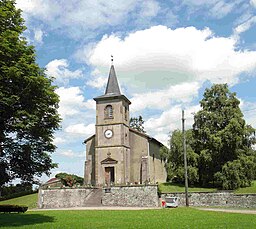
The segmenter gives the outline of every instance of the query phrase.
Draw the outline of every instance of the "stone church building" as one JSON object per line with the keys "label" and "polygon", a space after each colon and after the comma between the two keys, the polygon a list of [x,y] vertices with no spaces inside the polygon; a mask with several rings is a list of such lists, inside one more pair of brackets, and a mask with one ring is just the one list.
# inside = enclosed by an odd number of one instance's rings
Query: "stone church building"
{"label": "stone church building", "polygon": [[113,63],[111,66],[106,90],[104,95],[93,98],[96,102],[96,117],[95,134],[84,141],[86,145],[86,157],[84,173],[85,185],[102,186],[113,184],[143,184],[147,182],[151,183],[161,182],[165,182],[167,176],[164,164],[164,159],[160,157],[159,149],[163,144],[151,137],[143,133],[137,131],[129,127],[129,106],[131,102],[126,96],[121,94]]}

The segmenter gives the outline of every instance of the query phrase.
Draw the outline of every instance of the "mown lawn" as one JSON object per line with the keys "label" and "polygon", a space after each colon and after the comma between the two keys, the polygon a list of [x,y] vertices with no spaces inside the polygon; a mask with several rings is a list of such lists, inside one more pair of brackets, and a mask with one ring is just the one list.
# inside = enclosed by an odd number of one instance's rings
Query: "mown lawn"
{"label": "mown lawn", "polygon": [[[180,192],[185,192],[185,188],[184,185],[179,184],[167,183],[162,183],[160,184],[159,185],[159,189],[161,193]],[[193,187],[189,187],[188,190],[190,192],[214,192],[218,190],[215,188],[209,188]]]}
{"label": "mown lawn", "polygon": [[252,184],[252,186],[243,188],[238,188],[240,189],[235,190],[235,193],[240,194],[252,194],[256,193],[256,181],[253,181]]}
{"label": "mown lawn", "polygon": [[[161,183],[163,184],[159,184],[159,188],[160,192],[164,193],[179,192],[185,192],[185,190],[184,185],[180,184],[166,183]],[[234,193],[241,194],[255,194],[256,192],[256,181],[252,181],[252,186],[243,188],[240,188],[236,190],[234,190]],[[189,187],[188,190],[190,192],[214,192],[218,190],[215,188],[209,188],[193,187]]]}
{"label": "mown lawn", "polygon": [[64,211],[32,211],[22,214],[12,213],[14,214],[0,214],[0,228],[62,228],[148,228],[221,228],[256,228],[256,219],[255,215],[230,213],[201,211],[201,210],[190,208],[180,207],[176,209],[142,210],[118,211],[97,210],[71,211],[70,210]]}
{"label": "mown lawn", "polygon": [[[33,193],[35,194],[26,195],[24,196],[11,199],[2,201],[0,201],[0,205],[4,204],[8,204],[23,205],[28,206],[29,209],[36,208],[37,208],[38,193]],[[0,226],[1,228],[1,224]]]}

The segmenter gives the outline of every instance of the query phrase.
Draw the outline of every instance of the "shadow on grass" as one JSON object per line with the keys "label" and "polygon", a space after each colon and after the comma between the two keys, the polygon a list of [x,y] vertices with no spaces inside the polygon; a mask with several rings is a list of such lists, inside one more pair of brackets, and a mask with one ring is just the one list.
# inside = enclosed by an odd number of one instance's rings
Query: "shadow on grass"
{"label": "shadow on grass", "polygon": [[21,226],[38,224],[54,222],[54,217],[38,214],[30,214],[24,213],[26,214],[20,213],[0,213],[0,228],[3,227],[17,227]]}

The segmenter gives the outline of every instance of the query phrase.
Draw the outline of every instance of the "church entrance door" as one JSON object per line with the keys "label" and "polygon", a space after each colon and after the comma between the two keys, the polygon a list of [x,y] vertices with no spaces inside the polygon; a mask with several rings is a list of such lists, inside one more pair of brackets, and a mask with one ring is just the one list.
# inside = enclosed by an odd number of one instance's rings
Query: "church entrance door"
{"label": "church entrance door", "polygon": [[107,185],[111,185],[110,184],[115,182],[114,169],[114,167],[105,167],[105,182]]}

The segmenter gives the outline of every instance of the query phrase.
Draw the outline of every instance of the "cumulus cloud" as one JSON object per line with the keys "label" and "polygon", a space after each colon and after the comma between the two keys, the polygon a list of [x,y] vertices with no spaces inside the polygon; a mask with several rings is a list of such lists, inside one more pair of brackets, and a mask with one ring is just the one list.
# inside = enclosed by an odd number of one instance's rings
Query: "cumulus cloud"
{"label": "cumulus cloud", "polygon": [[83,134],[84,136],[88,136],[89,138],[89,136],[94,134],[95,132],[95,124],[90,124],[86,126],[84,123],[81,123],[77,124],[71,125],[67,127],[66,127],[64,131],[68,133],[77,134]]}
{"label": "cumulus cloud", "polygon": [[65,59],[55,59],[47,64],[46,67],[46,74],[51,77],[54,77],[57,83],[66,84],[68,83],[70,79],[74,79],[81,78],[83,77],[83,73],[81,69],[80,69],[73,71],[72,71],[68,69],[69,65],[68,61]]}
{"label": "cumulus cloud", "polygon": [[88,36],[89,33],[96,29],[103,29],[126,23],[127,18],[132,14],[136,17],[141,17],[140,14],[144,14],[148,17],[152,17],[156,15],[159,7],[157,2],[153,0],[147,1],[148,3],[142,0],[128,0],[124,1],[114,0],[110,1],[100,0],[94,1],[96,0],[69,0],[71,1],[61,0],[56,1],[48,0],[17,0],[17,7],[23,10],[24,16],[28,22],[32,22],[35,20],[43,21],[51,30],[58,29],[66,30],[71,37],[82,37],[86,31]]}
{"label": "cumulus cloud", "polygon": [[186,128],[192,128],[192,126],[194,119],[194,113],[198,111],[200,109],[200,105],[183,107],[181,103],[178,105],[172,106],[172,107],[166,110],[158,117],[153,117],[148,119],[145,123],[145,129],[150,135],[155,136],[158,140],[163,142],[166,146],[167,145],[168,135],[173,131],[176,129],[181,129],[181,117],[182,109],[185,109]]}
{"label": "cumulus cloud", "polygon": [[207,81],[214,83],[227,83],[232,85],[237,83],[241,73],[253,71],[256,67],[256,51],[237,50],[237,40],[233,37],[216,37],[211,30],[207,28],[200,30],[193,27],[179,28],[173,30],[164,26],[155,26],[148,29],[133,32],[122,39],[116,35],[104,36],[100,42],[91,47],[86,57],[88,63],[95,67],[102,75],[107,75],[109,67],[109,56],[114,53],[114,61],[118,76],[121,83],[130,85],[135,91],[146,89],[148,90],[156,88],[166,88],[170,85],[181,84],[179,83],[196,81],[201,83]]}
{"label": "cumulus cloud", "polygon": [[65,157],[74,158],[76,157],[83,158],[85,157],[85,153],[76,153],[71,150],[66,150],[68,151],[59,151],[58,154]]}
{"label": "cumulus cloud", "polygon": [[131,99],[132,104],[131,105],[131,111],[134,112],[145,109],[146,108],[151,108],[163,110],[169,107],[171,103],[178,102],[186,103],[190,102],[198,95],[198,91],[200,87],[198,83],[196,82],[192,82],[194,83],[182,83],[178,85],[172,86],[165,90],[161,90],[156,92],[150,92],[138,94],[135,94]]}
{"label": "cumulus cloud", "polygon": [[81,114],[82,110],[86,108],[89,109],[95,109],[95,102],[94,105],[92,100],[88,100],[86,101],[85,97],[83,95],[82,90],[78,87],[71,87],[67,88],[61,87],[57,89],[56,88],[56,93],[59,95],[60,99],[59,107],[58,111],[61,116],[63,119],[69,116],[73,116],[79,114]]}

